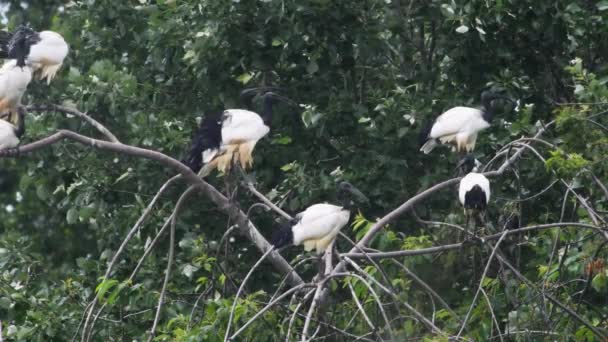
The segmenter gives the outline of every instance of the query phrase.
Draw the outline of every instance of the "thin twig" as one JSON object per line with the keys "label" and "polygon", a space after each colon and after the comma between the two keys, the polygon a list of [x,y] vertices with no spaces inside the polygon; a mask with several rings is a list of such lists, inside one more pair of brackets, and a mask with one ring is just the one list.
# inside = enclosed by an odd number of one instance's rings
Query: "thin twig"
{"label": "thin twig", "polygon": [[171,274],[172,266],[174,257],[175,243],[175,228],[179,212],[188,197],[197,190],[196,186],[191,186],[180,197],[175,207],[172,215],[169,245],[169,250],[166,270],[165,271],[165,276],[159,297],[157,309],[152,327],[151,328],[147,341],[150,342],[154,338],[157,326],[160,319],[160,315],[162,311],[162,307],[164,303],[164,298]]}

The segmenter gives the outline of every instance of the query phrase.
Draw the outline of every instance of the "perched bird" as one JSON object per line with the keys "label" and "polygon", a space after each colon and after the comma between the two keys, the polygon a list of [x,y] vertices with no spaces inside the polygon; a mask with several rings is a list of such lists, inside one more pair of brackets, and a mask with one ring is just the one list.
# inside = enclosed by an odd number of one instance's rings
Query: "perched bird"
{"label": "perched bird", "polygon": [[45,31],[37,32],[26,26],[21,25],[12,34],[5,31],[0,35],[0,57],[13,59],[17,59],[17,65],[21,67],[27,65],[31,66],[34,72],[39,72],[39,77],[41,80],[46,79],[48,85],[62,65],[64,60],[68,53],[69,49],[68,45],[64,39],[60,34],[53,31]]}
{"label": "perched bird", "polygon": [[[249,169],[253,162],[252,153],[257,142],[269,132],[272,120],[273,106],[276,102],[294,103],[290,100],[273,92],[267,92],[261,95],[263,107],[261,116],[252,111],[243,109],[228,109],[219,114],[213,115],[201,121],[193,139],[189,152],[182,162],[193,170],[202,176],[206,176],[215,168],[225,173],[229,171],[233,162],[238,162],[243,170]],[[256,95],[256,90],[248,89],[241,94],[242,99],[249,100]]]}
{"label": "perched bird", "polygon": [[17,124],[15,125],[8,121],[0,119],[0,150],[4,150],[14,148],[19,144],[21,138],[25,132],[25,110],[23,107],[19,107],[17,111]]}
{"label": "perched bird", "polygon": [[502,99],[514,103],[513,99],[488,91],[484,91],[481,95],[482,108],[478,109],[469,107],[455,107],[450,109],[442,114],[431,124],[424,126],[420,133],[420,150],[426,154],[430,153],[438,143],[448,144],[447,143],[455,144],[457,152],[461,153],[465,152],[468,153],[474,150],[478,132],[489,127],[495,113],[496,109],[493,104],[493,100]]}
{"label": "perched bird", "polygon": [[347,224],[350,218],[350,211],[354,207],[355,202],[364,203],[368,202],[367,197],[351,184],[347,182],[339,182],[337,189],[337,196],[342,205],[335,205],[324,203],[312,205],[302,212],[296,215],[295,219],[287,223],[280,226],[273,234],[270,242],[277,248],[289,245],[303,245],[306,252],[316,249],[317,254],[323,253],[335,238],[340,230]]}
{"label": "perched bird", "polygon": [[15,116],[18,114],[18,109],[21,105],[21,101],[26,89],[32,78],[32,71],[29,66],[19,67],[16,60],[9,60],[0,67],[0,114],[8,113],[8,122],[15,124],[17,120]]}
{"label": "perched bird", "polygon": [[464,208],[465,214],[468,223],[472,216],[475,220],[476,226],[483,226],[483,216],[490,199],[490,184],[488,179],[482,174],[477,172],[480,165],[479,161],[469,154],[464,157],[460,162],[461,166],[468,168],[471,171],[461,179],[459,187],[459,199]]}

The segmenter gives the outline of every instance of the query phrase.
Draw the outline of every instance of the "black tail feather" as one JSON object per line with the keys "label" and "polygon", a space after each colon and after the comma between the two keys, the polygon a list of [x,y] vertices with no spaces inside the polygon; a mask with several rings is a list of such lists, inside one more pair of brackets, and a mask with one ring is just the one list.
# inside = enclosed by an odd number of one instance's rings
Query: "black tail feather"
{"label": "black tail feather", "polygon": [[271,244],[278,248],[293,244],[293,232],[292,228],[294,224],[294,221],[289,221],[280,225],[273,233],[271,239]]}
{"label": "black tail feather", "polygon": [[181,160],[181,162],[189,167],[194,173],[199,172],[203,165],[202,154],[205,150],[219,148],[221,143],[221,117],[218,115],[214,115],[203,120],[200,124],[198,129],[192,139],[191,145],[186,157]]}
{"label": "black tail feather", "polygon": [[431,130],[434,123],[434,121],[426,121],[426,122],[422,124],[419,135],[418,141],[419,145],[418,147],[420,148],[428,141]]}

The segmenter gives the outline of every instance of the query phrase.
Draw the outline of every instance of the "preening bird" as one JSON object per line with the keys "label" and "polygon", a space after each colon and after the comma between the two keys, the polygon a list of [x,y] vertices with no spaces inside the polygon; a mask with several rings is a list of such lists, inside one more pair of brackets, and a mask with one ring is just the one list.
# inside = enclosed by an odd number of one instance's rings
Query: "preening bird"
{"label": "preening bird", "polygon": [[457,152],[462,153],[468,153],[474,150],[478,132],[489,127],[496,111],[492,101],[499,99],[504,99],[514,104],[513,100],[507,97],[488,91],[484,91],[481,95],[482,109],[460,106],[449,109],[438,117],[433,123],[423,127],[420,133],[420,150],[426,154],[430,153],[438,143],[449,144],[455,144]]}
{"label": "preening bird", "polygon": [[17,121],[15,117],[18,112],[18,108],[21,104],[21,101],[26,89],[32,78],[32,71],[29,66],[19,67],[16,60],[9,60],[0,67],[0,114],[4,114],[8,112],[8,122],[15,124]]}
{"label": "preening bird", "polygon": [[303,245],[306,252],[316,249],[317,254],[323,253],[335,238],[341,229],[349,222],[350,216],[350,212],[356,202],[361,203],[365,203],[369,201],[363,193],[348,182],[342,182],[338,184],[337,191],[338,200],[341,201],[341,205],[336,205],[324,203],[312,205],[302,212],[296,215],[294,220],[280,226],[273,234],[270,242],[277,248],[289,245]]}
{"label": "preening bird", "polygon": [[52,31],[45,31],[37,32],[28,27],[22,25],[17,30],[12,33],[4,31],[0,36],[0,46],[1,48],[0,57],[13,59],[17,59],[17,65],[21,67],[27,65],[31,66],[34,72],[38,72],[41,80],[46,79],[48,85],[62,66],[64,60],[68,53],[69,49],[68,45],[64,39],[59,33]]}
{"label": "preening bird", "polygon": [[490,199],[490,184],[488,179],[482,174],[477,172],[480,165],[479,161],[469,154],[464,157],[461,161],[460,164],[471,171],[461,179],[459,187],[459,199],[461,204],[463,205],[468,224],[470,217],[474,218],[477,226],[483,225],[483,216]]}
{"label": "preening bird", "polygon": [[19,144],[21,138],[25,132],[25,110],[23,107],[19,107],[17,111],[17,124],[15,125],[8,121],[0,119],[0,150],[4,150],[14,148]]}
{"label": "preening bird", "polygon": [[[273,92],[267,92],[261,95],[263,107],[261,116],[251,110],[239,109],[228,109],[219,114],[213,115],[201,121],[193,139],[189,152],[182,162],[196,172],[205,177],[215,168],[225,173],[229,171],[234,161],[238,162],[243,170],[249,169],[253,162],[252,153],[257,142],[269,132],[272,120],[273,106],[276,102],[294,103],[290,100]],[[257,89],[247,89],[240,94],[248,102],[256,95]]]}

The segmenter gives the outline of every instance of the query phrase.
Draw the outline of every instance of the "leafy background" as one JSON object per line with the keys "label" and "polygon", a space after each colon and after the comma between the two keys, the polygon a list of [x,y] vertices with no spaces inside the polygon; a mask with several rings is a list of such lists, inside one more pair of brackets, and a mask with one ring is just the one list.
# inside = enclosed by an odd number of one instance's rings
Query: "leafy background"
{"label": "leafy background", "polygon": [[[270,135],[256,147],[254,174],[260,190],[293,214],[318,201],[331,200],[336,180],[349,179],[373,200],[345,233],[356,240],[371,223],[423,189],[453,176],[456,157],[445,147],[423,156],[417,149],[417,133],[422,123],[454,105],[477,105],[482,89],[500,90],[521,101],[520,111],[504,110],[478,141],[477,157],[486,163],[511,140],[536,133],[539,122],[557,121],[544,137],[551,145],[536,145],[546,163],[527,152],[511,171],[492,181],[494,199],[488,214],[488,231],[501,230],[510,217],[518,216],[521,226],[562,221],[592,223],[589,213],[563,184],[577,190],[605,225],[606,195],[596,181],[606,180],[607,110],[608,1],[503,0],[498,1],[394,0],[330,1],[325,0],[139,1],[83,0],[79,1],[5,1],[8,29],[25,22],[37,29],[54,29],[66,37],[71,49],[63,69],[50,86],[32,82],[24,102],[31,104],[55,103],[75,106],[105,125],[125,143],[156,150],[180,159],[196,126],[195,118],[213,109],[239,106],[238,94],[244,87],[271,84],[285,88],[284,94],[303,105],[300,111],[280,106]],[[95,341],[111,341],[140,339],[151,326],[166,263],[167,241],[155,249],[132,284],[118,292],[118,283],[127,279],[150,238],[154,238],[185,186],[172,187],[128,249],[110,283],[99,284],[111,256],[158,188],[173,174],[154,162],[108,153],[65,142],[36,153],[0,161],[0,317],[5,338],[17,341],[64,341],[76,336],[84,308],[97,289],[114,293],[96,327]],[[236,287],[261,253],[239,235],[220,241],[230,224],[222,213],[202,196],[196,196],[187,204],[177,227],[176,273],[172,276],[157,340],[222,341]],[[608,270],[602,265],[606,257],[605,239],[596,232],[570,228],[531,232],[510,243],[507,249],[524,275],[558,297],[595,326],[607,330]],[[514,340],[550,339],[553,333],[568,339],[599,341],[589,330],[542,299],[506,271],[487,277],[485,286],[502,332]],[[469,281],[480,270],[456,252],[399,259],[442,296],[459,315],[466,314],[477,286]],[[373,241],[372,247],[383,250],[414,249],[454,242],[459,238],[453,230],[428,226],[405,214]],[[268,263],[247,284],[247,296],[238,302],[236,321],[241,325],[267,303],[282,279]],[[29,113],[26,144],[64,127],[94,137],[99,133],[78,119],[57,113]],[[381,263],[400,297],[429,317],[435,311],[427,294],[400,268],[386,260]],[[287,304],[273,308],[239,337],[243,340],[272,340],[284,338],[292,309]],[[361,336],[367,327],[362,319],[348,323],[357,308],[343,282],[333,283],[331,324]],[[415,210],[425,220],[463,223],[462,211],[452,189],[435,194]],[[464,336],[476,340],[498,339],[487,304],[475,306]],[[411,318],[401,316],[392,326],[401,338],[442,340]],[[255,211],[251,217],[267,237],[276,225],[275,214]],[[460,324],[443,309],[433,315],[443,330],[456,334]],[[375,322],[382,322],[366,288],[355,281],[356,289]],[[237,198],[243,209],[256,202],[243,190]],[[314,277],[316,265],[309,263],[300,268],[305,279]],[[293,248],[282,253],[294,261],[302,249]],[[222,177],[211,177],[210,182],[223,190]],[[350,340],[347,336],[329,335],[328,340]],[[346,250],[348,243],[339,241],[338,250]],[[591,260],[601,266],[589,270]],[[371,266],[365,270],[379,277]]]}

